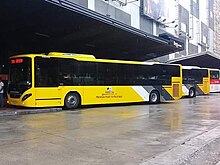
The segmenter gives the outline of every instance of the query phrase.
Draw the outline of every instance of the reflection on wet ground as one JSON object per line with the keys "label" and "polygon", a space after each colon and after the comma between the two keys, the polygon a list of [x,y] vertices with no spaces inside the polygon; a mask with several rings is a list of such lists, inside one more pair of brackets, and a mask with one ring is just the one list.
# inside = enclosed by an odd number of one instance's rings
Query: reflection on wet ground
{"label": "reflection on wet ground", "polygon": [[[79,111],[66,111],[54,113],[29,115],[13,117],[8,117],[0,118],[0,143],[1,155],[0,164],[27,164],[93,164],[137,164],[149,158],[174,147],[218,125],[220,120],[220,94],[211,94],[207,96],[201,96],[191,99],[186,98],[175,102],[155,105],[146,104],[117,106],[118,105],[104,107],[104,106],[84,108]],[[9,159],[12,154],[13,158]]]}

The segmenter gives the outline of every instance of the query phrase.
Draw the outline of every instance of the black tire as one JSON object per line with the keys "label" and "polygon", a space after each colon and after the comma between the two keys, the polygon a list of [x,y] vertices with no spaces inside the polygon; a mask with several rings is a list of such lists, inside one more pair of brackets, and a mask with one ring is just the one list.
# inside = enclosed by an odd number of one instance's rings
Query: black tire
{"label": "black tire", "polygon": [[158,91],[152,91],[150,94],[149,98],[149,102],[155,104],[160,102],[160,96]]}
{"label": "black tire", "polygon": [[189,98],[192,98],[196,96],[195,91],[195,89],[194,88],[190,88],[189,91]]}
{"label": "black tire", "polygon": [[81,100],[79,94],[75,93],[68,93],[65,98],[64,103],[65,109],[76,109],[81,104]]}

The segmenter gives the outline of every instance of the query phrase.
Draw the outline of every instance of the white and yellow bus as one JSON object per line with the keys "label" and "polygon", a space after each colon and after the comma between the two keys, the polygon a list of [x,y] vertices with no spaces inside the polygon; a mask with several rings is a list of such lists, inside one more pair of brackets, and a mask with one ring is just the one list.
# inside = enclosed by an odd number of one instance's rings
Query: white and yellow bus
{"label": "white and yellow bus", "polygon": [[182,81],[182,76],[181,65],[165,64],[131,61],[97,59],[91,55],[52,52],[47,55],[38,54],[20,55],[14,56],[10,58],[10,67],[8,93],[8,104],[29,107],[49,107],[62,106],[68,109],[75,109],[81,105],[102,104],[125,103],[150,101],[152,103],[157,103],[161,101],[181,99],[182,95],[181,91]]}
{"label": "white and yellow bus", "polygon": [[195,97],[198,95],[200,95],[209,94],[210,90],[210,73],[209,69],[205,68],[201,68],[196,66],[182,66],[182,75],[183,79],[182,86],[182,92],[183,96],[192,97],[190,98]]}

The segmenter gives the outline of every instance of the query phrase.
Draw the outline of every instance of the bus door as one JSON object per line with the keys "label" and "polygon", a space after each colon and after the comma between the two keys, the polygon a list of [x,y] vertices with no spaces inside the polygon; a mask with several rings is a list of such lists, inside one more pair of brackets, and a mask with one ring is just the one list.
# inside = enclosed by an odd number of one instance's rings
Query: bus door
{"label": "bus door", "polygon": [[204,74],[203,83],[204,81],[203,86],[204,84],[203,90],[204,88],[204,94],[208,94],[210,91],[210,74],[208,73],[209,71],[208,69]]}
{"label": "bus door", "polygon": [[61,101],[62,87],[59,83],[59,77],[58,72],[59,68],[58,61],[59,60],[46,58],[36,57],[35,60],[35,104],[37,107],[40,106],[59,106],[61,105]]}
{"label": "bus door", "polygon": [[201,86],[199,83],[198,87],[199,85],[200,89],[202,89],[202,94],[208,94],[210,92],[209,88],[210,88],[208,84],[209,84],[207,79],[203,78],[203,83]]}

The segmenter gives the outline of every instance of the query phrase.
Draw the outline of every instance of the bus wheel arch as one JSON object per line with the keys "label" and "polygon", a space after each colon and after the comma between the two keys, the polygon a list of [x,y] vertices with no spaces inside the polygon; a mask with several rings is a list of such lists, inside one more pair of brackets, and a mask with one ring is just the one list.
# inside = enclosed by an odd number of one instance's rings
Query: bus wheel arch
{"label": "bus wheel arch", "polygon": [[160,101],[160,92],[159,91],[154,89],[154,90],[151,91],[149,97],[149,102],[155,104],[155,103],[159,103]]}
{"label": "bus wheel arch", "polygon": [[196,97],[196,94],[194,86],[193,88],[192,86],[189,90],[189,95],[187,95],[191,98]]}
{"label": "bus wheel arch", "polygon": [[67,93],[64,99],[64,108],[67,109],[74,109],[78,108],[81,104],[81,97],[79,93],[74,91],[70,91],[72,92]]}

